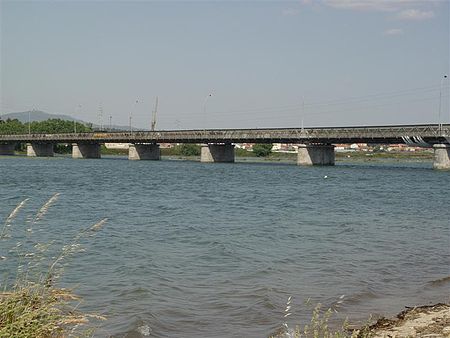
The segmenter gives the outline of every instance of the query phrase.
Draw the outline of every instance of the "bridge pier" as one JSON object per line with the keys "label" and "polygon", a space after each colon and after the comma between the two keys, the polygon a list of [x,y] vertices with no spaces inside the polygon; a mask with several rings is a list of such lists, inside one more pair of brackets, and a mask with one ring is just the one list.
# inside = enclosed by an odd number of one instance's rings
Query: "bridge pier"
{"label": "bridge pier", "polygon": [[324,144],[300,144],[298,147],[297,165],[305,166],[316,165],[335,165],[335,158],[334,145]]}
{"label": "bridge pier", "polygon": [[17,144],[13,143],[6,143],[4,144],[0,144],[0,155],[14,155],[15,145]]}
{"label": "bridge pier", "polygon": [[53,143],[27,143],[27,156],[32,157],[52,157],[54,156],[53,147]]}
{"label": "bridge pier", "polygon": [[99,158],[101,157],[100,150],[100,144],[96,143],[73,143],[72,146],[72,158]]}
{"label": "bridge pier", "polygon": [[160,148],[158,144],[130,144],[129,148],[129,152],[128,159],[131,160],[160,160]]}
{"label": "bridge pier", "polygon": [[234,145],[230,144],[204,144],[201,148],[201,157],[200,162],[208,163],[219,162],[226,162],[230,163],[235,162],[235,154]]}
{"label": "bridge pier", "polygon": [[436,144],[433,146],[434,150],[434,158],[433,167],[434,169],[443,170],[450,170],[450,144]]}

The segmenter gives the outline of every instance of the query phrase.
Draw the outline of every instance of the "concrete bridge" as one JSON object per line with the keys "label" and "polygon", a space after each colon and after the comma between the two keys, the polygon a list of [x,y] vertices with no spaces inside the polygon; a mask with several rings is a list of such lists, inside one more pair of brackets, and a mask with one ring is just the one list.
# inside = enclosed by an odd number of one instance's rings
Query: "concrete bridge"
{"label": "concrete bridge", "polygon": [[100,158],[100,144],[107,143],[130,143],[129,154],[129,160],[160,160],[159,143],[191,143],[202,144],[201,157],[201,162],[234,162],[234,143],[299,143],[298,159],[297,164],[302,165],[335,165],[334,144],[339,143],[396,144],[403,143],[414,146],[434,148],[434,169],[450,169],[450,124],[437,125],[433,124],[416,125],[377,126],[355,127],[297,128],[260,129],[231,129],[160,131],[108,132],[46,134],[0,135],[0,155],[13,155],[16,143],[27,143],[27,156],[53,156],[53,145],[59,143],[72,144],[72,158]]}

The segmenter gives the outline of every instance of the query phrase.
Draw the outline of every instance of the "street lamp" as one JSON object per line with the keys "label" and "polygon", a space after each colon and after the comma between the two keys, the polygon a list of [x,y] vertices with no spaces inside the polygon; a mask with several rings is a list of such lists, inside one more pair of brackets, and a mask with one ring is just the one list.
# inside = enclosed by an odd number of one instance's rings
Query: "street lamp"
{"label": "street lamp", "polygon": [[304,123],[305,107],[305,100],[303,96],[302,103],[302,108],[301,125],[301,131],[303,134],[304,130]]}
{"label": "street lamp", "polygon": [[203,108],[204,108],[203,110],[205,122],[205,128],[204,128],[206,131],[207,122],[206,105],[209,98],[210,97],[212,97],[212,94],[211,93],[209,94],[205,97],[204,104]]}
{"label": "street lamp", "polygon": [[444,80],[448,77],[445,73],[441,79],[440,87],[439,100],[439,121],[438,119],[439,131],[443,130],[442,129],[441,113],[442,99],[442,92]]}

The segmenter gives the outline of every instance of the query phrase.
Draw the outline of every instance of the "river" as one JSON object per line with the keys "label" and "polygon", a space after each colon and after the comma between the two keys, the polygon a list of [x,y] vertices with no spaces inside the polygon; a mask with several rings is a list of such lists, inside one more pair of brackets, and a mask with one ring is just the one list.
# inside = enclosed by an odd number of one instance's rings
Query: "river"
{"label": "river", "polygon": [[[292,296],[292,314],[288,319],[289,326],[309,321],[312,306],[320,302],[327,308],[342,298],[337,317],[360,321],[372,314],[393,314],[408,306],[448,301],[449,282],[438,282],[449,275],[450,251],[450,173],[431,170],[431,163],[397,162],[357,163],[339,162],[334,167],[303,167],[282,163],[263,163],[207,164],[191,161],[129,161],[125,158],[111,156],[98,160],[75,160],[65,157],[46,158],[0,157],[0,219],[4,220],[20,201],[30,198],[15,220],[11,241],[20,241],[25,234],[26,221],[55,193],[61,193],[43,218],[34,225],[33,234],[42,243],[54,242],[54,247],[69,242],[77,233],[104,218],[109,218],[100,232],[82,241],[85,252],[76,254],[67,264],[60,283],[73,288],[85,299],[80,308],[107,316],[97,332],[98,337],[161,337],[180,338],[203,337],[267,337],[281,326],[287,297]],[[15,268],[6,259],[1,264],[2,279],[14,274]]]}

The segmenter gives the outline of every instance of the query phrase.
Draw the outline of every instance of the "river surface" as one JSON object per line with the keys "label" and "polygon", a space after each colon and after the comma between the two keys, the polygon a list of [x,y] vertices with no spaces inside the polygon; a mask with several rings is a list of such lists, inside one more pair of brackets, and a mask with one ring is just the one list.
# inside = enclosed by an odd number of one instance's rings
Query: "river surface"
{"label": "river surface", "polygon": [[[105,315],[108,319],[97,332],[98,337],[161,337],[180,338],[203,337],[267,337],[281,326],[287,297],[292,296],[292,314],[287,321],[290,326],[305,323],[310,319],[311,308],[320,301],[325,307],[334,306],[343,296],[337,316],[357,321],[366,319],[369,315],[392,314],[410,306],[449,300],[450,232],[450,172],[433,171],[431,163],[395,162],[365,163],[338,163],[333,167],[299,167],[291,164],[267,163],[204,164],[192,161],[129,161],[125,158],[111,157],[98,160],[75,160],[63,157],[49,158],[0,157],[0,214],[1,224],[20,201],[30,198],[14,219],[9,242],[22,241],[28,236],[57,248],[73,239],[79,232],[104,218],[109,218],[100,231],[82,240],[85,251],[77,254],[68,262],[60,281],[62,285],[72,287],[84,298],[81,309]],[[0,255],[7,258],[0,262],[2,281],[15,273],[7,242],[1,241]],[[55,193],[60,193],[56,201],[33,227],[32,236],[25,231],[33,214]]]}

